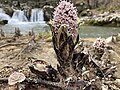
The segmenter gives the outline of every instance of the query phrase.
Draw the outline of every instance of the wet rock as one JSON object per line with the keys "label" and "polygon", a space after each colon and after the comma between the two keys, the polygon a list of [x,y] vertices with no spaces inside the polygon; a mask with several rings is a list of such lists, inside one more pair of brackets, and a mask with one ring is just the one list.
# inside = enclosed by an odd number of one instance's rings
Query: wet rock
{"label": "wet rock", "polygon": [[5,13],[11,17],[12,17],[12,16],[14,12],[14,10],[9,6],[5,6],[4,9]]}
{"label": "wet rock", "polygon": [[[116,13],[104,12],[105,13],[91,16],[86,16],[82,18],[81,17],[81,21],[80,19],[81,23],[85,24],[92,25],[105,26],[105,25],[112,26],[118,26],[119,28],[120,24],[119,26],[120,19],[120,15],[119,17],[120,13]],[[85,23],[83,23],[83,22],[84,22]]]}
{"label": "wet rock", "polygon": [[8,23],[8,20],[2,20],[1,22],[0,20],[0,25],[4,25]]}
{"label": "wet rock", "polygon": [[51,19],[53,18],[52,13],[53,15],[54,7],[49,5],[45,5],[43,8],[44,12],[44,20],[47,22]]}
{"label": "wet rock", "polygon": [[106,43],[110,44],[111,43],[115,43],[117,41],[115,36],[111,36],[106,39]]}
{"label": "wet rock", "polygon": [[119,41],[120,41],[120,33],[118,33],[116,37],[116,40]]}

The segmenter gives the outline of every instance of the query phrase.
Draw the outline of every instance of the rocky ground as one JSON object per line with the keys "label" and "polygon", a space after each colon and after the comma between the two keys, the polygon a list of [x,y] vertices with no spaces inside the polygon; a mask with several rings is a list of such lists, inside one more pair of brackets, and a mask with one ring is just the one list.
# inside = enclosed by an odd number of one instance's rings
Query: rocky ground
{"label": "rocky ground", "polygon": [[18,70],[22,72],[26,75],[30,75],[27,73],[29,72],[28,65],[30,65],[31,62],[33,58],[38,59],[43,60],[49,63],[50,65],[51,63],[53,67],[56,67],[56,62],[57,64],[55,57],[54,51],[52,47],[52,43],[51,42],[47,42],[43,41],[40,39],[37,40],[38,45],[36,46],[38,47],[36,47],[30,51],[29,51],[28,47],[27,49],[28,43],[26,42],[29,42],[29,37],[23,37],[25,36],[21,37],[15,41],[10,42],[13,38],[9,37],[11,38],[6,37],[8,38],[1,38],[0,43],[1,44],[0,51],[0,76],[1,78],[8,77],[14,70]]}
{"label": "rocky ground", "polygon": [[[37,44],[36,44],[32,47],[33,48],[29,47],[29,43],[28,43],[30,39],[30,36],[26,35],[27,36],[22,36],[18,38],[15,39],[15,37],[1,37],[0,40],[0,79],[4,78],[8,78],[10,74],[14,71],[18,71],[24,73],[26,77],[30,77],[32,74],[29,68],[29,64],[30,66],[33,60],[41,60],[45,61],[49,64],[51,64],[56,70],[56,67],[58,63],[56,57],[51,40],[52,39],[44,39],[40,37],[36,36],[36,40],[35,38]],[[115,42],[110,42],[110,47],[114,48],[106,55],[110,55],[110,60],[117,63],[117,73],[116,71],[115,75],[118,79],[120,78],[119,73],[120,75],[120,42],[119,41]],[[84,41],[84,46],[87,47],[91,47],[91,46],[95,40],[96,39],[90,38],[86,38],[81,40]],[[6,89],[0,89],[1,90],[8,90]],[[0,85],[0,87],[4,87],[2,86]]]}
{"label": "rocky ground", "polygon": [[[111,13],[108,11],[103,13],[97,14],[93,13],[95,14],[88,16],[90,15],[82,17],[80,19],[80,24],[83,25],[90,25],[103,26],[115,26],[119,27],[120,25],[120,16],[119,18],[120,13],[118,12],[113,12]],[[90,11],[87,12],[88,14],[93,12]]]}

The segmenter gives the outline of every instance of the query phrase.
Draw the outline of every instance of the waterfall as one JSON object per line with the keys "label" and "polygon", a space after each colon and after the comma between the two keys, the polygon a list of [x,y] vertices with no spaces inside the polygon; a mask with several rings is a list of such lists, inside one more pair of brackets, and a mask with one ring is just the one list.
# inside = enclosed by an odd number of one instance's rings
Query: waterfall
{"label": "waterfall", "polygon": [[10,16],[4,13],[0,13],[0,21],[5,20],[10,20]]}
{"label": "waterfall", "polygon": [[[43,14],[44,16],[44,14],[42,9],[34,8],[36,9],[32,9],[31,12],[30,22],[34,22],[45,23],[44,18]],[[14,11],[12,18],[7,22],[9,23],[13,23],[24,22],[28,22],[28,20],[26,16],[25,17],[25,12],[20,10],[15,10],[15,13]]]}
{"label": "waterfall", "polygon": [[28,21],[26,16],[24,15],[24,11],[18,10],[16,10],[13,15],[12,18],[13,19],[17,19],[21,22],[27,22]]}
{"label": "waterfall", "polygon": [[42,9],[34,8],[36,9],[32,9],[31,14],[31,16],[30,21],[33,22],[38,22],[45,23],[43,15],[44,15],[43,10]]}
{"label": "waterfall", "polygon": [[24,11],[19,10],[15,10],[15,12],[14,12],[12,17],[11,20],[8,21],[8,23],[13,23],[24,22],[28,22],[28,20],[24,13]]}
{"label": "waterfall", "polygon": [[6,12],[2,9],[4,8],[0,8],[0,13],[4,13]]}
{"label": "waterfall", "polygon": [[5,20],[10,20],[10,16],[6,14],[5,13],[3,9],[1,7],[0,10],[0,21]]}

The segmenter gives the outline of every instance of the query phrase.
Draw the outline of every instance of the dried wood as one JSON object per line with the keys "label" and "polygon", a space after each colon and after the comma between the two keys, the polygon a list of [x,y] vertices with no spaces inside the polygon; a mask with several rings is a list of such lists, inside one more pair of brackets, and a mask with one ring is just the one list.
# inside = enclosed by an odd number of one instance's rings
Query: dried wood
{"label": "dried wood", "polygon": [[15,46],[28,44],[29,43],[6,43],[8,44],[1,45],[0,48],[1,48],[9,46]]}
{"label": "dried wood", "polygon": [[[53,87],[57,89],[64,90],[73,90],[74,87],[67,87],[64,85],[60,83],[48,81],[39,79],[33,79],[35,80],[28,78],[27,78],[20,84],[24,84],[35,85],[43,85],[48,88]],[[6,78],[0,78],[0,84],[8,83],[8,79]]]}

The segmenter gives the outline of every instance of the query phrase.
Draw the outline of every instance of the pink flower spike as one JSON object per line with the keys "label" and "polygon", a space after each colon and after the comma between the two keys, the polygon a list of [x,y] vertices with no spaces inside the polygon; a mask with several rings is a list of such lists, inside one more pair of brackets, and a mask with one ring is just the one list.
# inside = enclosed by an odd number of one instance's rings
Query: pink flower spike
{"label": "pink flower spike", "polygon": [[62,25],[67,25],[69,31],[71,35],[75,36],[77,35],[73,35],[78,33],[74,33],[78,31],[76,30],[78,26],[77,23],[77,10],[76,9],[71,2],[68,2],[64,0],[60,0],[59,4],[55,9],[54,13],[54,17],[53,21],[54,21],[53,27],[58,27],[53,29],[55,29],[54,31],[58,31],[56,29],[57,29]]}

